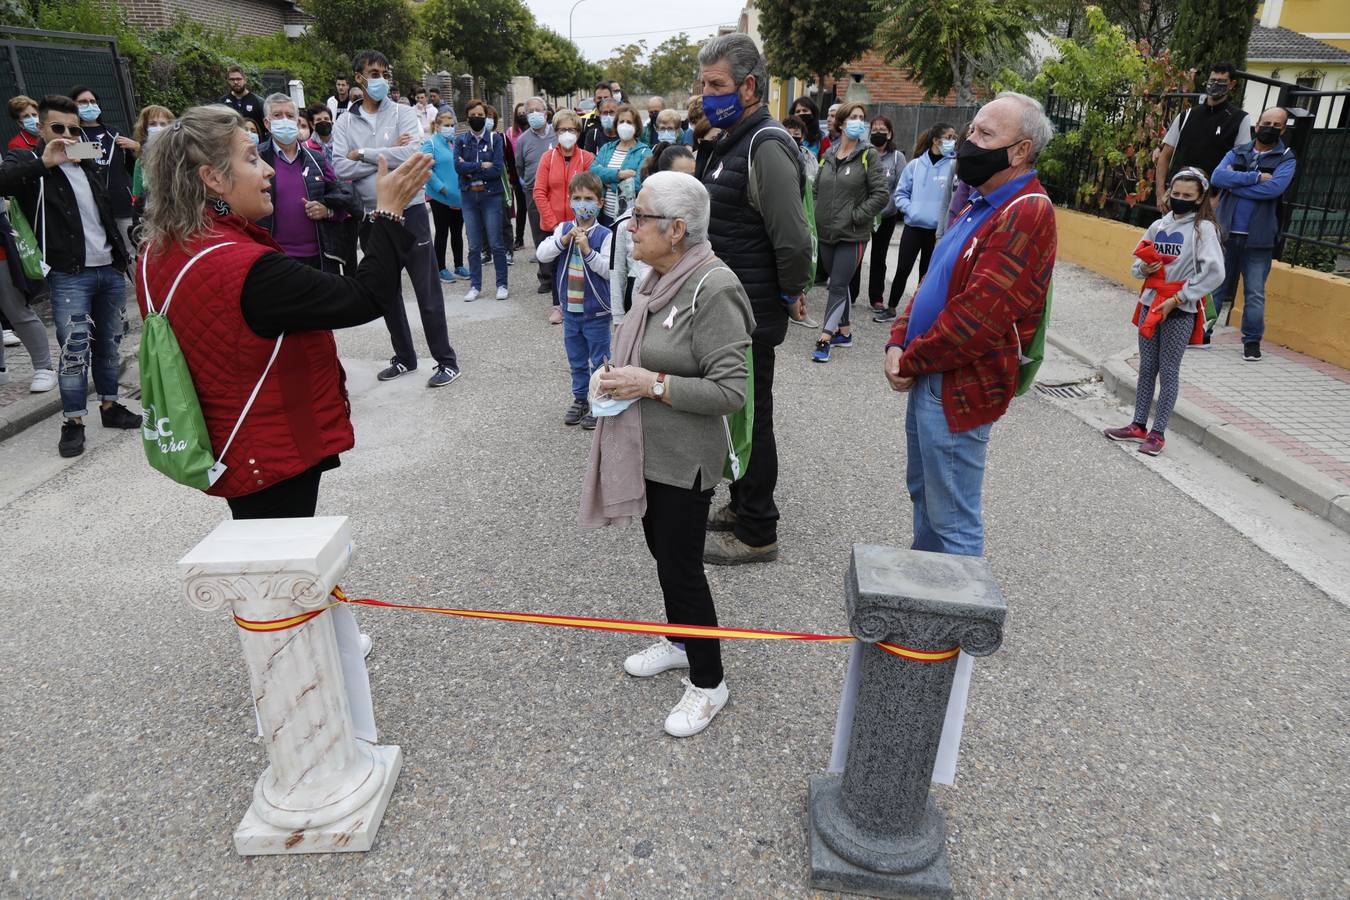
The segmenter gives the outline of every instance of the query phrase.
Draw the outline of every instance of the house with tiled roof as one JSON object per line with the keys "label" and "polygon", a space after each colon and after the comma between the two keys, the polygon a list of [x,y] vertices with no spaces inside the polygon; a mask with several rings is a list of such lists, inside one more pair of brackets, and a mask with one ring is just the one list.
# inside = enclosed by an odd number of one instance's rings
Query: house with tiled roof
{"label": "house with tiled roof", "polygon": [[[1350,91],[1350,0],[1265,0],[1260,9],[1258,23],[1253,29],[1248,45],[1246,71],[1317,91]],[[1317,127],[1350,127],[1350,104],[1347,100],[1324,97],[1319,100]],[[1259,116],[1263,106],[1272,105],[1264,85],[1253,82],[1245,90],[1244,106],[1254,119]]]}

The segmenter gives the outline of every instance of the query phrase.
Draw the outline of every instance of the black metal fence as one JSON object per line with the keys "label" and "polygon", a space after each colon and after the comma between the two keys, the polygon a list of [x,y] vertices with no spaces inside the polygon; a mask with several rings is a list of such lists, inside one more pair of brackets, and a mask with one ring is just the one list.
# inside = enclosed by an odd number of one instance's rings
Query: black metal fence
{"label": "black metal fence", "polygon": [[[1248,73],[1239,73],[1248,110],[1262,110],[1279,105],[1291,113],[1285,140],[1298,156],[1296,175],[1281,200],[1282,237],[1275,257],[1290,263],[1328,271],[1350,270],[1350,91],[1321,91]],[[1137,152],[1120,159],[1107,158],[1085,147],[1070,148],[1062,139],[1048,152],[1042,167],[1044,183],[1055,201],[1090,213],[1145,227],[1160,215],[1147,174],[1168,123],[1190,104],[1202,102],[1202,95],[1171,94],[1147,97],[1121,96],[1090,106],[1055,96],[1048,98],[1047,111],[1059,134],[1069,134],[1087,125],[1117,127],[1122,133],[1138,135]]]}
{"label": "black metal fence", "polygon": [[[98,96],[102,110],[102,121],[119,132],[130,133],[136,116],[127,70],[113,37],[0,27],[0,94],[5,100],[21,93],[38,100],[46,94],[67,94],[76,83],[91,88]],[[0,142],[7,143],[17,132],[17,125],[7,116],[0,116]]]}

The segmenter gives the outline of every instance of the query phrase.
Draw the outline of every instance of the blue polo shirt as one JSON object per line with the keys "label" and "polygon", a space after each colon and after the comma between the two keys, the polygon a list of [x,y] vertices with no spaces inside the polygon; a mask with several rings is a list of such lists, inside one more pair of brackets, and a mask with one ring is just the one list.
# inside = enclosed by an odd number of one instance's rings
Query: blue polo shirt
{"label": "blue polo shirt", "polygon": [[904,343],[906,347],[915,339],[926,333],[946,306],[952,274],[961,254],[972,235],[1010,199],[1024,188],[1036,175],[1035,170],[1012,180],[985,197],[977,191],[972,192],[969,204],[962,217],[948,227],[935,250],[927,272],[916,293],[912,305]]}

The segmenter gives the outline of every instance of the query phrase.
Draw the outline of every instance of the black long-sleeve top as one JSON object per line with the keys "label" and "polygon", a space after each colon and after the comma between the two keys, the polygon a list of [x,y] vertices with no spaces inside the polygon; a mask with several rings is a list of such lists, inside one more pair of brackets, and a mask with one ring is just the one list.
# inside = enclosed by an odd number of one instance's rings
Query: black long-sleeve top
{"label": "black long-sleeve top", "polygon": [[246,324],[261,338],[274,338],[283,332],[332,329],[358,326],[382,317],[387,309],[400,302],[400,258],[412,248],[416,238],[404,227],[386,218],[377,218],[372,222],[364,256],[353,278],[319,271],[277,252],[269,252],[256,260],[245,279],[241,294],[241,307]]}

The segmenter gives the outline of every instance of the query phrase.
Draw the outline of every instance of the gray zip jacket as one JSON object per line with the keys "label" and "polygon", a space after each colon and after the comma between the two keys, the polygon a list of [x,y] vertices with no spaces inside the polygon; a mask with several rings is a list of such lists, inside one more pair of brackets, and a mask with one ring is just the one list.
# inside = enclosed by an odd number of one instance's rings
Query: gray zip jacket
{"label": "gray zip jacket", "polygon": [[[1194,212],[1178,218],[1171,212],[1149,226],[1144,236],[1162,256],[1176,258],[1164,264],[1165,277],[1168,282],[1184,281],[1185,285],[1178,294],[1179,309],[1193,313],[1198,311],[1198,302],[1221,286],[1225,278],[1224,252],[1217,227],[1210,221],[1197,222]],[[1147,277],[1143,269],[1144,263],[1136,257],[1132,267],[1133,276],[1142,280]],[[1146,288],[1139,298],[1146,308],[1151,305],[1156,292]]]}
{"label": "gray zip jacket", "polygon": [[[334,123],[332,135],[332,161],[337,178],[353,181],[366,213],[376,208],[375,183],[379,156],[385,158],[391,171],[421,149],[425,141],[414,107],[401,105],[386,98],[372,117],[361,104],[354,105]],[[350,160],[347,154],[354,149],[364,150],[364,161]],[[425,203],[424,193],[419,191],[407,207]],[[402,134],[410,135],[411,141],[402,146],[396,146]]]}

